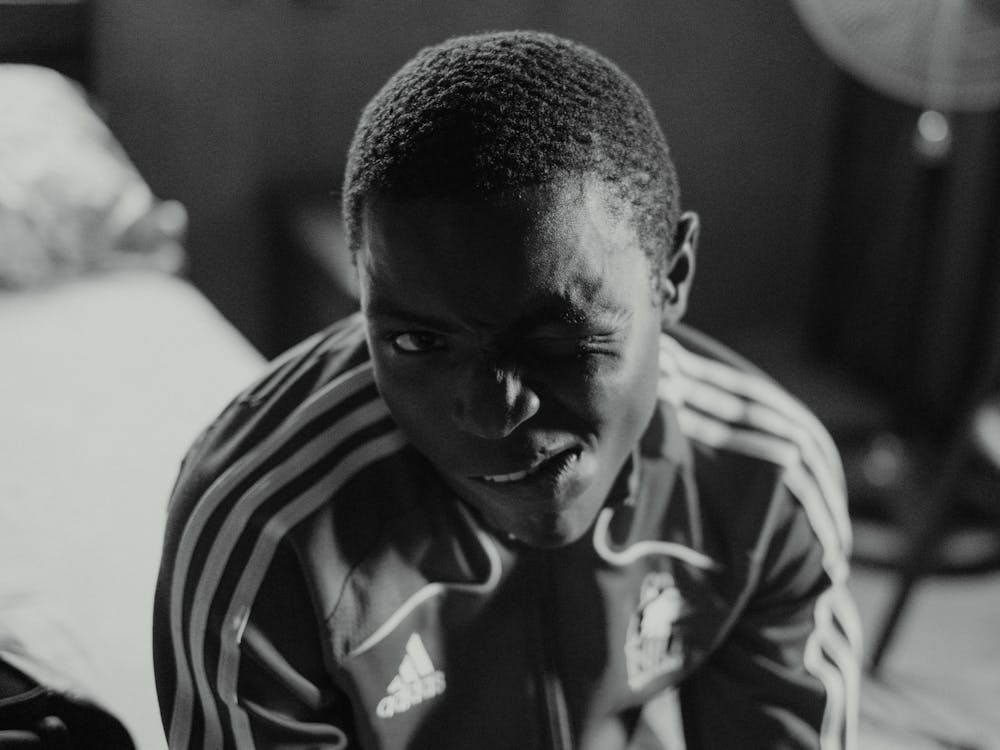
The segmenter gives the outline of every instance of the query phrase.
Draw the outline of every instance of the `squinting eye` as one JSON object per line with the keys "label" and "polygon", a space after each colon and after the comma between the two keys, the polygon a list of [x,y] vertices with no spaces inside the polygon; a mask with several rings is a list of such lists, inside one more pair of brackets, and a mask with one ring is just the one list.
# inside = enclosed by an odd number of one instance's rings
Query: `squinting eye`
{"label": "squinting eye", "polygon": [[533,348],[536,353],[542,356],[561,357],[579,357],[608,351],[609,347],[613,342],[612,337],[605,335],[589,335],[585,336],[545,337],[536,338],[533,342]]}
{"label": "squinting eye", "polygon": [[391,343],[398,351],[409,354],[424,353],[439,350],[444,347],[444,339],[439,335],[432,333],[420,331],[411,331],[391,336]]}

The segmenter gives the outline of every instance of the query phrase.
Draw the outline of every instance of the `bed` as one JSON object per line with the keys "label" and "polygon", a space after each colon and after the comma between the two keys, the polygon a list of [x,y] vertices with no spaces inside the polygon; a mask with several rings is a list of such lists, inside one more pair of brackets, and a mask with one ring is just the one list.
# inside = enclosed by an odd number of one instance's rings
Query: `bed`
{"label": "bed", "polygon": [[[62,52],[43,36],[42,55],[68,73],[29,64],[32,34],[13,36],[12,29],[32,29],[31,3],[0,3],[0,39],[24,41],[18,63],[0,63],[0,464],[0,661],[61,699],[117,721],[138,750],[161,750],[165,747],[155,694],[150,643],[153,594],[167,500],[183,454],[198,432],[263,367],[263,358],[184,277],[184,206],[155,196],[91,106],[82,85],[86,68],[70,43]],[[0,747],[14,732],[13,713],[0,710]],[[34,20],[85,18],[56,13],[43,4]],[[75,737],[73,747],[93,747]]]}
{"label": "bed", "polygon": [[152,599],[166,504],[183,452],[201,427],[259,370],[263,360],[189,283],[161,272],[135,269],[93,274],[41,289],[0,294],[0,347],[4,360],[0,378],[0,652],[50,686],[79,692],[105,706],[124,723],[140,749],[164,747],[155,698],[150,649]]}

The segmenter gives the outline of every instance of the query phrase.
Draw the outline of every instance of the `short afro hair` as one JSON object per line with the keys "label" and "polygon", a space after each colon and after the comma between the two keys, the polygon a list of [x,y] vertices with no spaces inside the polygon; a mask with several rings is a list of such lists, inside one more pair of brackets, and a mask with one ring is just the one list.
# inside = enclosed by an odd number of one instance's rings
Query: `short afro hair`
{"label": "short afro hair", "polygon": [[348,153],[343,192],[343,210],[350,252],[359,250],[361,218],[368,198],[408,199],[425,196],[450,197],[504,193],[551,183],[572,175],[595,176],[606,183],[630,208],[643,249],[650,259],[655,286],[659,288],[667,257],[672,252],[679,216],[679,188],[675,169],[665,139],[649,101],[635,83],[613,63],[590,48],[547,33],[514,31],[461,36],[424,49],[393,75],[363,111]]}

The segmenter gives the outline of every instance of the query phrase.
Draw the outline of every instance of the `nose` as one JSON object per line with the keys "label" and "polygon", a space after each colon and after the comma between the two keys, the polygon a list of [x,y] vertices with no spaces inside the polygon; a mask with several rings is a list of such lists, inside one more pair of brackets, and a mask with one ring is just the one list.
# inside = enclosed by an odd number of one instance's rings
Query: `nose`
{"label": "nose", "polygon": [[539,399],[536,393],[524,383],[520,374],[515,368],[494,363],[479,361],[469,366],[455,395],[452,417],[461,429],[476,436],[489,439],[500,439],[510,434],[520,425],[532,417],[539,410]]}

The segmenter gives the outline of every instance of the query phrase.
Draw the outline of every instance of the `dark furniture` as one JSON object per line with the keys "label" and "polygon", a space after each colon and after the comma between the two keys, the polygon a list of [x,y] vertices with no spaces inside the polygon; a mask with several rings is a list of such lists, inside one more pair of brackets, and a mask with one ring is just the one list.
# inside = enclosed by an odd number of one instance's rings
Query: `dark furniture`
{"label": "dark furniture", "polygon": [[0,62],[13,63],[29,63],[50,67],[78,81],[86,87],[91,83],[92,63],[90,49],[92,4],[86,0],[0,0]]}

